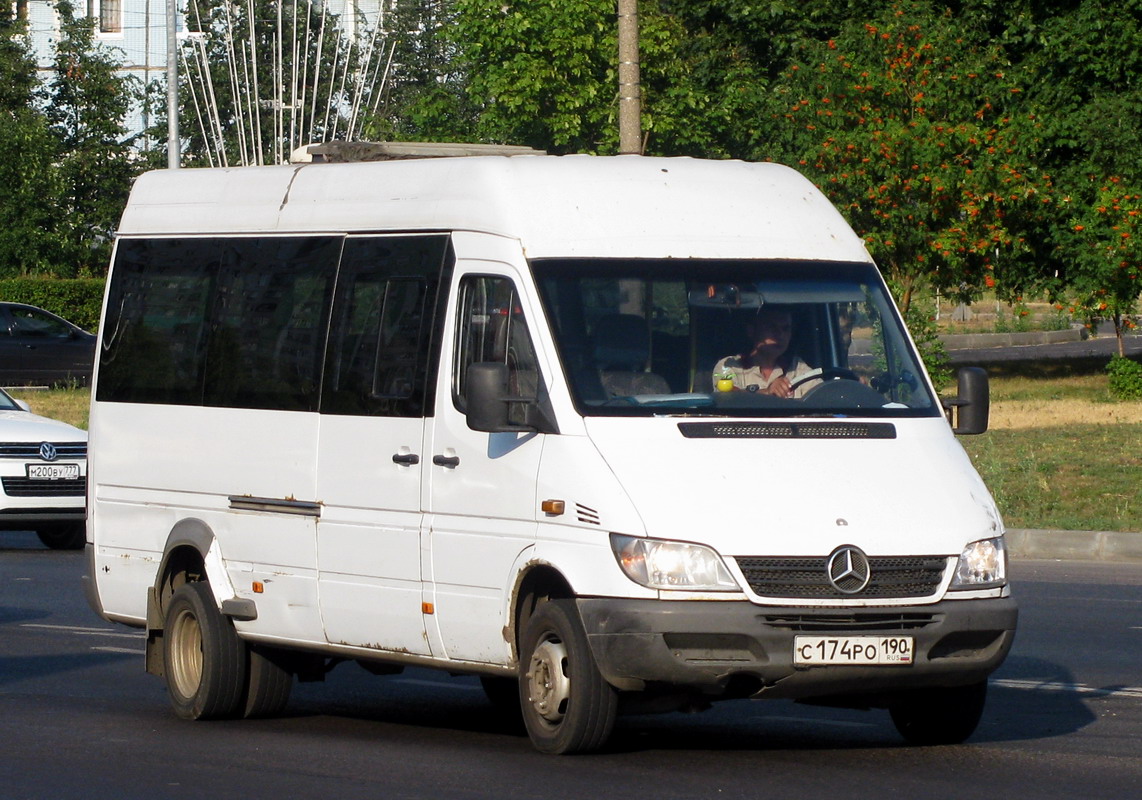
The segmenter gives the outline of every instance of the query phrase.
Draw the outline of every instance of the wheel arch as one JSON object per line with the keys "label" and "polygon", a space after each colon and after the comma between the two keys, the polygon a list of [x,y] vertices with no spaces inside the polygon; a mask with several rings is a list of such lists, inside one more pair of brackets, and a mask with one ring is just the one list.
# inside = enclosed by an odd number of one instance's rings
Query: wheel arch
{"label": "wheel arch", "polygon": [[207,582],[218,603],[219,580],[225,584],[226,578],[215,543],[215,534],[207,523],[197,518],[187,518],[176,523],[169,533],[163,549],[163,556],[153,584],[148,591],[147,606],[147,626],[146,668],[149,673],[163,675],[162,639],[167,604],[174,593],[180,586],[192,582]]}
{"label": "wheel arch", "polygon": [[511,596],[510,615],[503,635],[510,646],[513,660],[518,663],[520,638],[525,621],[533,612],[537,604],[545,599],[574,599],[575,593],[570,583],[561,571],[548,562],[536,558],[525,564],[518,572]]}

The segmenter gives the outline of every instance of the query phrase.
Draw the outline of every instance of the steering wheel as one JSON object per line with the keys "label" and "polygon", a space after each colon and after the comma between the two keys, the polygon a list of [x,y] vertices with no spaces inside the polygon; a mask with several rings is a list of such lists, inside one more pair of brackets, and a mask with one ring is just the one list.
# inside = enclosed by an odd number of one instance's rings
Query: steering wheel
{"label": "steering wheel", "polygon": [[840,380],[860,381],[859,376],[851,370],[845,368],[831,367],[825,367],[823,368],[816,368],[802,375],[790,382],[790,389],[792,390],[809,381],[818,379],[823,381]]}

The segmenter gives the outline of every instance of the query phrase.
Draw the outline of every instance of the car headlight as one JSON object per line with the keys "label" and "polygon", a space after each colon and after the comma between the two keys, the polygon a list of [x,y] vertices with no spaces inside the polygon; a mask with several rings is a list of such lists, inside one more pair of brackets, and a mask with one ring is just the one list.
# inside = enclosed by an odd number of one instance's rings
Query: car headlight
{"label": "car headlight", "polygon": [[1003,586],[1006,582],[1006,552],[1003,536],[974,542],[966,546],[960,556],[951,588],[956,589],[976,589]]}
{"label": "car headlight", "polygon": [[633,581],[649,588],[663,590],[712,591],[741,591],[719,555],[709,547],[690,543],[633,537],[612,533],[610,538],[613,551],[622,570]]}

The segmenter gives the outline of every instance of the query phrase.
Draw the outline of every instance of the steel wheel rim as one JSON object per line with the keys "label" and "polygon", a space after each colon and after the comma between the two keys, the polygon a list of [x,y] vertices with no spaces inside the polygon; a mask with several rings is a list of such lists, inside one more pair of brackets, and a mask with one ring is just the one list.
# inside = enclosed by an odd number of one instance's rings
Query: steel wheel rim
{"label": "steel wheel rim", "polygon": [[170,668],[176,689],[185,698],[193,697],[201,683],[202,669],[202,633],[197,618],[189,610],[183,610],[177,616],[171,633],[172,639],[170,651]]}
{"label": "steel wheel rim", "polygon": [[553,726],[558,725],[564,718],[571,691],[571,681],[567,674],[568,651],[560,640],[549,636],[536,646],[530,660],[530,668],[527,673],[529,699],[538,717]]}

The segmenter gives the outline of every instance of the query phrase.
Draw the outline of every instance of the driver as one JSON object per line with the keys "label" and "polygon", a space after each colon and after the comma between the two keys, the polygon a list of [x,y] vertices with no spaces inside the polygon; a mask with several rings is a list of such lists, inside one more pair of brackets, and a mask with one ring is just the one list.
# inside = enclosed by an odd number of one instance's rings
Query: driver
{"label": "driver", "polygon": [[814,369],[796,355],[787,352],[792,335],[792,314],[788,309],[778,306],[765,305],[760,308],[756,316],[746,327],[746,332],[753,345],[748,352],[723,358],[714,367],[712,378],[716,389],[718,379],[732,378],[734,390],[742,390],[784,398],[799,398],[822,381],[815,378],[793,386],[798,380]]}

